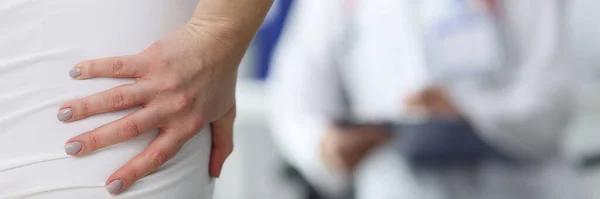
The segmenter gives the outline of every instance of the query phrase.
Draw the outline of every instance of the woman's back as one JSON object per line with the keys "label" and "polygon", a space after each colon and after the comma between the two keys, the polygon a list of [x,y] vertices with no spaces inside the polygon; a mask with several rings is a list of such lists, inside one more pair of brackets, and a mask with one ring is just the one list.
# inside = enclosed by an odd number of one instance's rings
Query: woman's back
{"label": "woman's back", "polygon": [[[105,0],[101,1],[81,0],[0,0],[0,77],[0,154],[0,199],[11,198],[83,198],[94,199],[110,198],[104,187],[107,178],[132,157],[142,151],[158,132],[151,132],[128,142],[113,146],[81,158],[74,158],[65,154],[63,145],[70,138],[120,118],[134,110],[130,110],[96,116],[73,123],[60,123],[55,116],[60,105],[70,100],[84,97],[132,81],[128,79],[110,79],[74,80],[69,77],[69,69],[82,60],[136,53],[146,48],[170,30],[187,22],[198,0]],[[203,132],[188,142],[176,156],[158,171],[140,181],[118,197],[127,198],[211,198],[213,183],[208,174],[208,163],[210,148],[210,133]]]}

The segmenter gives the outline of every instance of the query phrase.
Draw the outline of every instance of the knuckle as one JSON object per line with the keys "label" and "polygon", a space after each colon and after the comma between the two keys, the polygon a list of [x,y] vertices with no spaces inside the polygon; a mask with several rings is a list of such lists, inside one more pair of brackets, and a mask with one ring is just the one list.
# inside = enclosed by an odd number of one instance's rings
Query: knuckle
{"label": "knuckle", "polygon": [[134,181],[135,181],[142,178],[143,176],[143,174],[133,167],[131,166],[130,166],[125,169],[125,170],[128,175],[129,177],[130,175],[131,180]]}
{"label": "knuckle", "polygon": [[156,63],[155,61],[156,67],[163,69],[168,69],[172,67],[171,61],[168,59],[163,57],[163,58],[156,59]]}
{"label": "knuckle", "polygon": [[118,76],[122,74],[123,74],[124,68],[124,64],[123,60],[119,59],[117,59],[112,65],[111,69],[114,76]]}
{"label": "knuckle", "polygon": [[227,148],[226,146],[226,151],[225,151],[227,156],[231,155],[233,153],[234,149],[235,148],[233,143],[231,143]]}
{"label": "knuckle", "polygon": [[159,42],[157,42],[148,47],[146,50],[142,51],[141,55],[154,55],[161,54],[163,50],[162,44],[159,40]]}
{"label": "knuckle", "polygon": [[136,124],[132,122],[129,121],[125,123],[123,128],[122,133],[123,138],[127,139],[128,138],[132,138],[137,136],[141,134],[140,130],[139,125]]}
{"label": "knuckle", "polygon": [[167,162],[170,157],[170,155],[167,151],[163,150],[159,150],[152,152],[149,157],[151,162],[150,163],[153,169],[157,169],[161,167],[165,162]]}
{"label": "knuckle", "polygon": [[91,132],[87,134],[87,139],[88,143],[87,143],[89,150],[87,151],[94,151],[98,149],[100,145],[100,141],[98,136],[93,132]]}
{"label": "knuckle", "polygon": [[234,109],[231,113],[231,117],[234,121],[236,119],[238,114],[237,115],[237,111],[234,107]]}
{"label": "knuckle", "polygon": [[190,125],[193,131],[197,131],[199,129],[203,128],[205,124],[204,125],[205,121],[204,118],[198,114],[193,114],[191,117],[189,126]]}
{"label": "knuckle", "polygon": [[89,61],[89,62],[82,64],[85,68],[84,71],[87,71],[88,75],[91,76],[95,76],[96,74],[96,61]]}
{"label": "knuckle", "polygon": [[190,107],[194,99],[195,98],[191,95],[184,93],[180,94],[177,94],[175,98],[174,105],[175,111],[178,112],[184,111],[188,109],[188,107]]}
{"label": "knuckle", "polygon": [[156,55],[152,57],[151,56],[152,62],[148,63],[149,66],[153,72],[155,72],[163,74],[172,74],[173,70],[173,66],[171,61],[167,58],[165,58],[160,55]]}
{"label": "knuckle", "polygon": [[115,109],[119,109],[124,108],[126,104],[125,101],[125,94],[122,92],[117,91],[113,91],[111,94],[112,102],[112,108]]}
{"label": "knuckle", "polygon": [[81,118],[82,118],[87,116],[91,114],[91,107],[90,103],[85,100],[81,100],[79,104],[79,115],[76,117]]}
{"label": "knuckle", "polygon": [[178,78],[169,78],[165,80],[163,85],[165,90],[177,90],[181,88],[183,84],[182,80],[181,80]]}

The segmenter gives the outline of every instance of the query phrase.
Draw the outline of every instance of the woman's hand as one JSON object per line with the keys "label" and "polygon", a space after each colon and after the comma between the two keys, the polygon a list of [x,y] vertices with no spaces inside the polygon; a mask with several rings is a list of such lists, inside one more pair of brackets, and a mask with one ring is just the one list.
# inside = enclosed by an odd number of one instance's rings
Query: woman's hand
{"label": "woman's hand", "polygon": [[64,150],[70,155],[81,156],[105,147],[128,140],[154,129],[160,129],[160,134],[146,149],[113,174],[107,181],[107,189],[112,194],[119,193],[144,176],[156,170],[179,151],[183,144],[199,132],[204,127],[210,123],[212,130],[213,147],[210,159],[210,176],[218,177],[225,160],[233,150],[232,134],[235,115],[235,89],[238,65],[245,52],[247,46],[228,43],[227,35],[217,31],[227,28],[210,26],[199,21],[192,21],[186,25],[172,32],[139,54],[85,61],[80,63],[69,72],[72,77],[80,80],[98,77],[125,78],[135,78],[137,82],[117,87],[82,99],[69,102],[61,106],[57,118],[64,122],[73,122],[97,114],[111,112],[141,105],[143,108],[119,120],[107,124],[68,140]]}

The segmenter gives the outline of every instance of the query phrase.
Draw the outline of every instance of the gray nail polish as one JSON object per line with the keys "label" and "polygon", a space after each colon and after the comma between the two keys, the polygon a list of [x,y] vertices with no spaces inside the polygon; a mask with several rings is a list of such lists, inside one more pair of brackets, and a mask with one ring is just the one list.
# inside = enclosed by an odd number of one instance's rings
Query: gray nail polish
{"label": "gray nail polish", "polygon": [[58,111],[57,116],[58,120],[63,122],[69,120],[73,116],[72,109],[70,108],[65,108],[67,109],[62,109]]}
{"label": "gray nail polish", "polygon": [[79,77],[82,73],[81,68],[77,67],[74,67],[76,68],[72,68],[69,72],[69,75],[73,78]]}
{"label": "gray nail polish", "polygon": [[66,151],[67,155],[73,155],[81,151],[82,149],[82,144],[80,142],[76,141],[74,142],[72,142],[65,144],[64,149],[65,147],[65,153]]}
{"label": "gray nail polish", "polygon": [[106,186],[107,191],[112,195],[116,194],[120,191],[123,186],[123,181],[119,180],[116,180],[110,183]]}

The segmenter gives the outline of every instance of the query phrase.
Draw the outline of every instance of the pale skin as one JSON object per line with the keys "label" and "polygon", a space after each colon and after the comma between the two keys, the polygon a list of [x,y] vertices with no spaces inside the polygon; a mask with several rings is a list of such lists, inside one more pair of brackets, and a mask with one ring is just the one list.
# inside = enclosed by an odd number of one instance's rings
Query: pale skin
{"label": "pale skin", "polygon": [[251,40],[258,29],[274,0],[200,0],[189,22],[165,36],[145,50],[137,54],[83,61],[74,67],[77,72],[70,74],[76,79],[80,80],[98,77],[125,78],[135,78],[136,82],[118,87],[84,98],[65,103],[61,106],[59,111],[71,110],[72,116],[68,118],[58,118],[66,122],[73,122],[98,114],[116,111],[141,105],[143,108],[121,119],[104,125],[68,140],[67,144],[77,142],[81,143],[81,150],[69,155],[82,156],[100,149],[129,140],[153,129],[160,129],[160,135],[149,145],[147,149],[130,160],[107,179],[106,185],[119,181],[121,185],[108,190],[112,194],[118,194],[146,175],[156,170],[176,154],[183,144],[209,124],[212,130],[212,147],[209,170],[210,176],[219,177],[225,160],[233,150],[233,124],[236,112],[235,103],[235,89],[237,74],[237,68]]}

